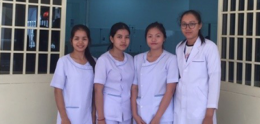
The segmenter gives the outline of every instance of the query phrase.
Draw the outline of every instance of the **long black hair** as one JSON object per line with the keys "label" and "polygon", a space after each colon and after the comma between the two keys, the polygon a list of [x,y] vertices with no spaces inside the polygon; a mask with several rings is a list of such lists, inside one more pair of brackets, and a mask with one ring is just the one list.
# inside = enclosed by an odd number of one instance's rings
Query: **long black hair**
{"label": "long black hair", "polygon": [[72,43],[72,40],[76,32],[76,31],[81,30],[85,31],[87,35],[88,39],[88,43],[89,41],[88,45],[85,50],[85,56],[88,61],[92,67],[93,69],[93,73],[94,71],[96,62],[95,61],[90,52],[89,47],[89,46],[91,43],[90,31],[88,27],[84,25],[80,24],[77,25],[76,25],[72,28],[71,32],[71,36],[70,38]]}
{"label": "long black hair", "polygon": [[[130,35],[130,31],[129,26],[128,27],[125,23],[121,22],[117,22],[119,23],[116,23],[111,27],[110,32],[110,36],[113,37],[114,37],[117,31],[121,29],[126,29],[129,33]],[[110,44],[107,49],[108,50],[113,48],[113,44],[110,40]]]}
{"label": "long black hair", "polygon": [[[180,17],[180,21],[179,19],[181,25],[181,23],[182,19],[184,15],[191,14],[194,16],[195,16],[196,20],[197,18],[198,24],[202,24],[202,20],[200,14],[200,13],[195,10],[190,10],[183,12]],[[205,39],[201,32],[201,30],[199,30],[198,35],[201,40],[201,44],[205,43]],[[187,40],[186,39],[181,42],[183,43]]]}

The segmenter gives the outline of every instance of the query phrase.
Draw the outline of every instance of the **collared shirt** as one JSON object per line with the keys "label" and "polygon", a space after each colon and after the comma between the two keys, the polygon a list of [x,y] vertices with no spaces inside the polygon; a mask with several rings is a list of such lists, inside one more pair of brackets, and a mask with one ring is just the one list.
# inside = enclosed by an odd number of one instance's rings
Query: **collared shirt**
{"label": "collared shirt", "polygon": [[133,58],[130,54],[124,53],[124,59],[123,61],[119,61],[113,58],[111,54],[108,52],[106,52],[98,58],[95,69],[95,75],[94,82],[96,83],[103,84],[104,86],[103,93],[104,91],[104,110],[105,118],[111,120],[119,121],[126,120],[130,119],[132,117],[131,110],[130,100],[131,90],[131,86],[133,82],[134,76],[134,69]]}
{"label": "collared shirt", "polygon": [[[92,102],[93,82],[94,76],[92,67],[87,61],[87,63],[83,65],[75,62],[70,56],[70,54],[69,54],[62,57],[58,60],[56,68],[50,85],[53,87],[58,88],[63,90],[64,104],[65,102],[66,111],[69,118],[72,123],[76,123],[87,124],[92,123],[91,113],[92,107]],[[57,124],[60,124],[61,122],[60,114],[58,112]]]}
{"label": "collared shirt", "polygon": [[[153,115],[155,115],[159,107],[161,101],[166,91],[166,87],[168,83],[177,83],[178,81],[178,72],[176,56],[164,50],[162,54],[160,56],[156,61],[152,62],[147,61],[147,53],[149,52],[142,53],[134,57],[135,71],[135,79],[133,84],[138,86],[138,92],[137,105],[138,113],[143,119],[146,123],[150,123],[151,119],[152,119]],[[173,100],[171,100],[171,102],[161,119],[161,123],[163,121],[173,121]]]}

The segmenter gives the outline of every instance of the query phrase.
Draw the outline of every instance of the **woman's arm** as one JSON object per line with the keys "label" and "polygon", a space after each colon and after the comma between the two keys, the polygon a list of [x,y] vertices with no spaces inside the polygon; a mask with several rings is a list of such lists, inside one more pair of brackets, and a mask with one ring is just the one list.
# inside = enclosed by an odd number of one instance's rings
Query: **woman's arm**
{"label": "woman's arm", "polygon": [[62,124],[71,124],[71,123],[68,117],[66,112],[64,100],[63,95],[62,89],[56,88],[54,89],[55,99],[58,110],[59,111],[62,122]]}
{"label": "woman's arm", "polygon": [[93,124],[96,124],[96,113],[95,100],[95,90],[93,86],[93,90],[92,101],[92,120]]}
{"label": "woman's arm", "polygon": [[204,119],[202,124],[213,124],[213,118],[215,110],[215,108],[207,108],[205,117],[204,118]]}
{"label": "woman's arm", "polygon": [[131,88],[131,104],[133,117],[135,120],[137,124],[145,124],[145,123],[142,119],[138,114],[137,110],[137,106],[136,101],[138,93],[138,85],[134,85],[134,83]]}
{"label": "woman's arm", "polygon": [[176,83],[168,83],[167,86],[166,91],[163,97],[158,110],[157,110],[156,114],[153,119],[152,118],[151,124],[159,124],[160,122],[160,120],[162,116],[166,110],[170,103],[173,97],[174,91],[175,93]]}
{"label": "woman's arm", "polygon": [[97,118],[98,124],[105,124],[104,110],[104,106],[103,91],[104,85],[102,84],[95,83],[95,103],[98,116]]}

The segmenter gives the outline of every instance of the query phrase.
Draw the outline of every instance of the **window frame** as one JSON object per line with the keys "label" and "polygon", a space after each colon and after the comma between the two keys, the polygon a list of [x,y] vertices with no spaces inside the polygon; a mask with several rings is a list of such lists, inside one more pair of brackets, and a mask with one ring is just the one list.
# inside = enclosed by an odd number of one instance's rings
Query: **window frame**
{"label": "window frame", "polygon": [[[0,50],[0,53],[10,53],[10,73],[8,74],[0,74],[0,84],[21,83],[38,83],[49,82],[51,79],[53,74],[50,73],[50,61],[51,55],[59,55],[59,57],[63,56],[64,54],[65,46],[66,14],[66,8],[67,0],[61,0],[61,5],[53,5],[54,0],[50,0],[50,4],[43,4],[42,5],[41,0],[38,0],[38,3],[29,3],[29,0],[26,0],[26,2],[21,2],[13,0],[14,1],[5,1],[1,0],[0,3],[0,12],[2,15],[3,7],[3,3],[13,4],[12,22],[11,26],[2,25],[2,16],[0,16],[0,36],[1,38],[2,28],[11,28],[12,30],[11,43],[11,50]],[[36,45],[36,50],[34,51],[27,51],[26,46],[27,48],[27,38],[26,36],[28,32],[28,29],[37,29],[37,36],[39,36],[39,31],[40,33],[41,29],[48,30],[48,50],[46,51],[39,51],[39,45]],[[25,26],[15,26],[15,20],[16,4],[23,5],[25,5]],[[14,45],[15,29],[24,29],[24,46],[23,50],[14,50]],[[28,13],[29,5],[32,5],[37,6],[38,10],[37,11],[37,27],[28,27],[27,23],[28,17]],[[13,74],[13,69],[14,53],[22,53],[23,55],[23,70],[22,74]],[[35,62],[35,74],[26,74],[26,54],[29,53],[34,53],[36,61]],[[45,28],[41,28],[40,25],[40,21],[39,16],[41,11],[41,7],[44,7],[42,6],[49,7],[49,27]],[[60,16],[61,20],[60,25],[61,23],[60,28],[54,29],[56,28],[52,28],[52,21],[53,7],[57,7],[61,9],[61,14]],[[47,73],[43,74],[39,74],[38,72],[39,54],[43,53],[47,55]],[[59,47],[59,51],[52,51],[50,47],[51,45],[52,36],[51,36],[53,31],[60,31]],[[39,44],[39,38],[38,37],[35,44]],[[0,46],[1,48],[1,44],[0,42]]]}

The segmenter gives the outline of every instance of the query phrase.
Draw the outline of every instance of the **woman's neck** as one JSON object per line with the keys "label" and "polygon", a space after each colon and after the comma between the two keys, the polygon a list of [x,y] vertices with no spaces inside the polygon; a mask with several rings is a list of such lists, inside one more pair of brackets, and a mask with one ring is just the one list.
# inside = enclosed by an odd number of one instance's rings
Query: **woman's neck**
{"label": "woman's neck", "polygon": [[82,52],[73,51],[70,55],[74,58],[80,60],[84,60],[85,58],[85,54],[86,53]]}
{"label": "woman's neck", "polygon": [[157,49],[155,50],[151,50],[148,52],[148,56],[153,57],[158,57],[162,54],[163,50],[164,49]]}
{"label": "woman's neck", "polygon": [[194,45],[198,37],[197,35],[197,37],[189,39],[187,39],[187,45],[192,46]]}
{"label": "woman's neck", "polygon": [[124,59],[124,55],[123,51],[121,51],[117,49],[113,48],[114,49],[109,50],[109,52],[116,60],[123,61]]}

